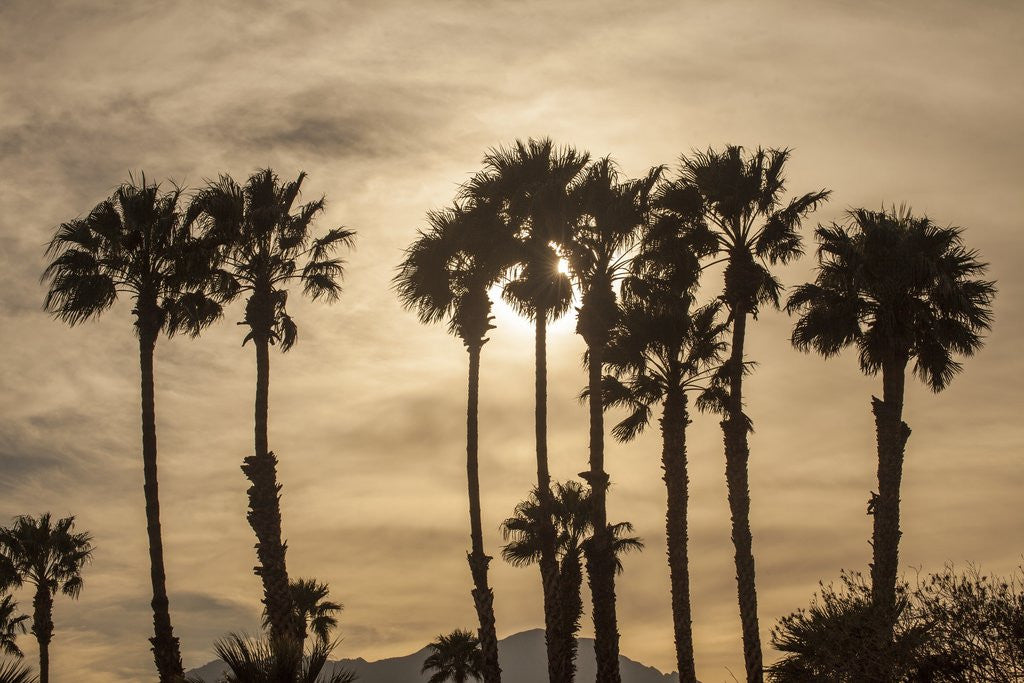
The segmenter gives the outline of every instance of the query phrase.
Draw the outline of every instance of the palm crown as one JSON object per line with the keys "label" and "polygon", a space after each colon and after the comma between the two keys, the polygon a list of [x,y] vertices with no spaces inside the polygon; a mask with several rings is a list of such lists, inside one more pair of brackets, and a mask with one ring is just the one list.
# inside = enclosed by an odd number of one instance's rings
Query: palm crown
{"label": "palm crown", "polygon": [[433,323],[448,317],[450,332],[468,344],[480,342],[490,328],[490,302],[487,290],[501,279],[509,267],[516,245],[510,233],[501,229],[501,218],[492,204],[467,203],[427,214],[429,226],[406,251],[406,257],[394,279],[394,285],[403,304],[416,312],[422,323]]}
{"label": "palm crown", "polygon": [[355,232],[344,228],[333,228],[320,237],[313,237],[313,221],[326,208],[323,197],[295,207],[305,175],[301,172],[295,181],[282,183],[271,169],[263,169],[252,175],[243,187],[225,174],[197,195],[189,209],[187,224],[197,220],[203,223],[205,240],[216,249],[218,268],[210,283],[225,301],[250,292],[243,323],[251,329],[245,340],[261,337],[272,343],[279,342],[282,350],[288,350],[297,340],[297,327],[287,312],[288,283],[298,281],[307,297],[335,301],[340,295],[345,262],[335,254],[339,247],[351,247],[354,243]]}
{"label": "palm crown", "polygon": [[653,168],[643,179],[623,180],[614,163],[607,156],[590,165],[581,179],[572,189],[571,194],[579,213],[579,220],[563,244],[568,264],[580,288],[582,299],[577,328],[588,341],[601,342],[614,322],[616,311],[613,284],[625,274],[631,249],[641,228],[645,225],[649,214],[651,193],[662,172],[660,167]]}
{"label": "palm crown", "polygon": [[788,301],[787,309],[800,314],[791,338],[798,348],[815,350],[828,358],[850,344],[857,347],[862,371],[873,375],[888,361],[904,362],[915,359],[915,373],[935,391],[943,389],[962,368],[955,355],[971,356],[983,343],[982,333],[990,328],[994,283],[979,278],[988,266],[962,244],[960,227],[938,227],[926,217],[914,217],[908,208],[894,208],[875,211],[860,209],[849,211],[847,223],[819,227],[816,233],[819,243],[819,264],[816,281],[798,287]]}
{"label": "palm crown", "polygon": [[484,158],[484,171],[476,175],[464,188],[464,194],[469,198],[498,205],[505,224],[518,241],[514,253],[517,265],[503,290],[504,299],[521,314],[534,318],[540,312],[552,320],[566,312],[571,302],[571,286],[567,275],[559,272],[558,265],[560,257],[555,245],[563,244],[578,214],[570,195],[571,188],[589,161],[589,156],[570,147],[558,148],[548,137],[540,140],[517,141],[513,147],[492,150]]}
{"label": "palm crown", "polygon": [[784,263],[802,254],[802,242],[798,229],[803,218],[829,196],[830,191],[822,190],[798,196],[783,205],[782,196],[785,189],[784,167],[789,157],[789,149],[758,149],[746,156],[742,147],[730,145],[721,152],[710,149],[683,158],[680,178],[674,182],[677,191],[685,197],[685,188],[691,188],[699,194],[704,215],[708,221],[719,250],[727,253],[724,299],[731,309],[740,308],[755,315],[760,305],[769,304],[778,307],[782,286],[768,268],[769,264]]}
{"label": "palm crown", "polygon": [[605,405],[623,407],[631,412],[612,429],[612,434],[621,441],[633,440],[650,422],[654,406],[664,400],[669,391],[700,392],[698,406],[718,409],[720,401],[715,400],[714,381],[727,346],[723,336],[728,324],[719,321],[721,303],[714,303],[691,311],[692,295],[684,295],[674,311],[641,299],[632,300],[624,304],[618,324],[613,329],[606,360],[612,372],[603,378],[602,391]]}
{"label": "palm crown", "polygon": [[421,673],[433,671],[428,683],[444,683],[448,681],[455,683],[465,683],[471,679],[479,681],[482,677],[482,656],[478,639],[468,630],[457,629],[448,635],[439,635],[435,641],[429,644],[430,653],[422,665]]}
{"label": "palm crown", "polygon": [[74,517],[66,517],[53,522],[49,513],[44,513],[37,519],[30,516],[18,516],[11,527],[0,529],[0,589],[15,587],[28,583],[47,590],[52,594],[58,590],[73,598],[78,596],[83,586],[82,568],[91,558],[93,549],[91,536],[87,533],[74,533]]}
{"label": "palm crown", "polygon": [[49,286],[44,305],[55,316],[73,325],[100,314],[110,307],[121,292],[130,295],[136,302],[137,327],[152,335],[162,329],[169,334],[184,332],[194,335],[220,316],[220,305],[201,293],[199,284],[204,268],[204,252],[179,210],[180,188],[162,194],[158,185],[147,183],[144,174],[138,184],[134,178],[119,187],[112,196],[95,207],[87,216],[60,225],[47,250],[52,260],[42,275]]}
{"label": "palm crown", "polygon": [[[233,633],[215,642],[214,648],[215,653],[229,669],[221,680],[225,683],[354,683],[358,677],[354,672],[334,666],[330,674],[326,671],[330,656],[335,644],[319,640],[308,652],[304,652],[301,642],[291,639],[280,640],[254,639]],[[202,679],[196,675],[188,679],[189,683],[201,683]]]}
{"label": "palm crown", "polygon": [[[561,556],[575,556],[583,549],[593,528],[593,519],[591,493],[576,481],[556,482],[553,488],[553,518],[557,535],[557,549]],[[513,516],[502,522],[502,533],[508,543],[502,549],[502,558],[515,566],[525,566],[539,561],[541,554],[540,526],[542,517],[540,500],[535,489],[528,499],[517,504]],[[644,548],[640,538],[625,536],[634,529],[628,521],[609,525],[616,562],[617,571],[623,571],[619,555]]]}
{"label": "palm crown", "polygon": [[294,604],[302,619],[312,633],[322,642],[328,642],[330,638],[330,632],[339,624],[336,616],[343,608],[342,604],[328,600],[329,590],[328,586],[313,579],[300,578],[291,582],[290,587]]}

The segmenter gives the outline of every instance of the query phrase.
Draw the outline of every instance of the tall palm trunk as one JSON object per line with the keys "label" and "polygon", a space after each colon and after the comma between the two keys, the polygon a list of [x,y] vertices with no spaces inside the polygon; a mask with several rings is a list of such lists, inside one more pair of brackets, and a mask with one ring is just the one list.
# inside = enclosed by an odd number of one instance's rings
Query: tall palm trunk
{"label": "tall palm trunk", "polygon": [[256,354],[257,373],[255,407],[255,454],[245,458],[241,469],[252,484],[248,489],[249,505],[248,520],[257,538],[256,548],[259,564],[253,571],[262,579],[264,591],[264,603],[272,637],[279,639],[298,638],[300,632],[289,588],[289,582],[285,564],[286,544],[282,541],[280,499],[281,485],[277,483],[276,469],[277,459],[268,449],[269,343],[270,336],[266,333],[254,333],[253,338]]}
{"label": "tall palm trunk", "polygon": [[159,328],[151,319],[153,313],[143,314],[139,322],[139,335],[141,382],[142,442],[144,473],[144,491],[153,595],[151,603],[153,613],[154,637],[150,639],[160,683],[173,683],[184,678],[178,638],[174,637],[169,611],[163,553],[158,490],[157,444],[155,413],[154,369],[154,351]]}
{"label": "tall palm trunk", "polygon": [[607,520],[606,502],[609,477],[604,470],[603,410],[601,388],[604,349],[602,344],[588,344],[589,358],[590,469],[586,477],[591,488],[592,511],[594,532],[587,554],[588,574],[592,597],[595,634],[595,649],[597,665],[596,683],[620,683],[619,660],[619,635],[617,628],[615,585],[615,563],[612,539]]}
{"label": "tall palm trunk", "polygon": [[49,645],[51,641],[54,628],[52,617],[52,609],[53,603],[51,591],[46,581],[39,581],[33,600],[33,623],[31,631],[37,640],[39,653],[39,683],[49,683]]}
{"label": "tall palm trunk", "polygon": [[677,388],[670,388],[666,396],[661,423],[663,442],[662,464],[667,492],[666,530],[667,534],[667,550],[671,587],[671,597],[677,664],[681,683],[697,683],[694,658],[688,562],[688,474],[685,431],[689,421],[685,394]]}
{"label": "tall palm trunk", "polygon": [[873,558],[871,569],[873,602],[882,617],[879,638],[887,643],[891,640],[895,621],[896,587],[898,569],[900,493],[905,446],[911,432],[907,424],[902,421],[906,359],[894,359],[882,364],[883,400],[872,398],[872,408],[876,425],[878,465],[878,494],[873,499]]}
{"label": "tall palm trunk", "polygon": [[729,392],[725,418],[721,423],[724,437],[728,499],[731,516],[741,622],[747,683],[760,683],[763,679],[763,666],[758,619],[755,580],[755,565],[752,550],[752,538],[749,521],[750,499],[748,476],[749,447],[747,440],[747,423],[742,406],[743,351],[746,322],[746,310],[738,305],[733,311],[733,330],[731,355],[729,361]]}
{"label": "tall palm trunk", "polygon": [[573,683],[576,671],[575,661],[578,647],[576,636],[579,630],[583,609],[581,592],[582,584],[582,566],[578,549],[575,553],[567,552],[560,563],[559,578],[560,603],[562,623],[561,628],[564,639],[561,670],[564,674],[563,682]]}
{"label": "tall palm trunk", "polygon": [[501,673],[499,662],[492,589],[488,585],[487,574],[490,557],[485,554],[483,547],[480,492],[478,465],[478,406],[480,361],[482,341],[467,344],[469,356],[469,369],[467,415],[467,468],[472,550],[467,557],[474,584],[472,593],[480,626],[479,637],[483,661],[482,673],[485,683],[500,683]]}
{"label": "tall palm trunk", "polygon": [[554,507],[550,484],[547,451],[547,410],[546,325],[547,309],[538,309],[536,313],[535,330],[535,349],[536,361],[535,384],[535,424],[538,496],[541,506],[540,540],[541,554],[539,563],[542,581],[545,622],[545,637],[550,683],[559,683],[565,680],[565,672],[560,668],[565,659],[562,653],[565,638],[561,632],[561,609],[559,604],[558,575],[558,565],[556,555],[556,536],[552,516]]}

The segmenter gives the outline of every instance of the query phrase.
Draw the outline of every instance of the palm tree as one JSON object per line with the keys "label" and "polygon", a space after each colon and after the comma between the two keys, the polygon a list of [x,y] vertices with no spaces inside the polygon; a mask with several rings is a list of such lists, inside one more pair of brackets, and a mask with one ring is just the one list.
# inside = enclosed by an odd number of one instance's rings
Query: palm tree
{"label": "palm tree", "polygon": [[828,358],[850,345],[857,347],[861,371],[869,375],[882,374],[882,399],[871,398],[877,433],[878,493],[873,495],[868,508],[873,517],[871,581],[873,604],[883,615],[879,644],[891,642],[895,615],[899,539],[899,500],[905,445],[911,431],[902,418],[906,369],[912,360],[914,373],[936,393],[945,388],[962,367],[956,356],[970,356],[983,345],[983,333],[990,328],[994,283],[980,279],[987,269],[976,252],[964,246],[960,227],[939,227],[926,217],[915,217],[908,208],[874,210],[856,209],[848,212],[847,222],[817,228],[819,266],[815,282],[799,286],[788,300],[787,311],[800,313],[791,338],[796,348],[814,350]]}
{"label": "palm tree", "polygon": [[[564,658],[559,669],[567,674],[563,682],[571,683],[575,675],[575,661],[577,650],[576,636],[579,630],[583,609],[581,594],[582,583],[583,557],[588,545],[592,542],[593,504],[592,494],[574,480],[563,483],[555,483],[553,494],[553,519],[556,531],[557,544],[560,632],[565,641],[559,650]],[[541,556],[541,529],[544,516],[538,494],[535,489],[528,499],[517,505],[513,515],[502,523],[503,536],[508,543],[502,549],[503,559],[515,566],[525,566],[538,562]],[[644,548],[640,538],[625,536],[634,528],[627,522],[609,526],[615,560],[615,572],[622,573],[620,555]]]}
{"label": "palm tree", "polygon": [[329,594],[328,586],[313,579],[300,579],[290,581],[290,587],[294,604],[299,615],[304,628],[303,637],[299,644],[304,645],[308,630],[321,642],[328,642],[330,638],[330,632],[337,627],[338,621],[336,615],[342,611],[343,605],[326,599]]}
{"label": "palm tree", "polygon": [[214,644],[215,653],[230,669],[224,676],[223,683],[352,683],[358,678],[353,672],[335,667],[329,675],[324,670],[335,644],[325,641],[318,641],[309,653],[305,653],[302,647],[295,638],[288,637],[282,640],[271,639],[252,639],[236,634],[230,634]]}
{"label": "palm tree", "polygon": [[472,594],[479,621],[479,638],[483,655],[483,675],[486,683],[500,683],[500,671],[492,591],[488,584],[487,574],[490,557],[484,553],[478,466],[478,405],[481,350],[492,327],[491,304],[488,291],[500,279],[511,264],[509,256],[517,246],[509,232],[500,229],[501,221],[493,204],[470,204],[428,214],[429,231],[420,233],[418,238],[406,251],[406,256],[393,282],[403,305],[416,311],[422,323],[432,323],[447,318],[449,332],[461,339],[469,354],[469,372],[467,414],[467,472],[472,550],[467,556],[474,584]]}
{"label": "palm tree", "polygon": [[[535,429],[538,490],[542,507],[548,511],[552,507],[547,448],[547,391],[546,324],[567,312],[572,296],[568,275],[558,271],[560,256],[555,245],[562,242],[576,219],[568,190],[589,161],[589,156],[570,147],[560,148],[547,138],[539,140],[517,141],[512,147],[493,149],[484,157],[484,171],[473,178],[464,189],[465,195],[479,203],[497,203],[505,223],[515,236],[517,244],[513,254],[516,264],[501,293],[510,306],[535,322]],[[565,658],[556,650],[565,639],[559,636],[557,571],[555,532],[548,513],[542,516],[540,565],[545,615],[545,633],[550,681],[561,681],[566,676],[556,667]]]}
{"label": "palm tree", "polygon": [[[302,629],[300,647],[304,647],[310,631],[321,642],[330,642],[330,633],[339,624],[336,615],[342,611],[343,605],[326,599],[329,594],[329,586],[312,579],[301,578],[290,580],[290,592]],[[269,628],[269,621],[264,613],[264,626]]]}
{"label": "palm tree", "polygon": [[428,646],[430,653],[422,665],[421,673],[433,672],[427,683],[466,683],[471,679],[477,681],[483,680],[483,660],[478,639],[468,630],[457,629],[446,635],[440,635]]}
{"label": "palm tree", "polygon": [[297,341],[297,326],[286,310],[289,284],[301,283],[303,293],[314,300],[334,301],[340,296],[345,262],[334,254],[339,247],[352,247],[355,233],[345,228],[333,228],[320,237],[313,238],[313,221],[326,208],[323,198],[295,207],[305,175],[301,172],[295,181],[282,183],[272,170],[264,169],[254,173],[242,187],[226,174],[210,184],[195,197],[189,211],[189,223],[198,220],[203,224],[205,238],[218,247],[218,269],[208,282],[226,301],[247,293],[245,315],[241,323],[249,330],[242,344],[252,339],[256,352],[255,453],[245,458],[242,470],[250,482],[248,520],[256,535],[259,566],[254,570],[263,582],[265,607],[273,638],[298,637],[302,632],[295,616],[286,567],[286,549],[281,530],[280,491],[276,471],[277,457],[268,449],[269,347],[277,343],[284,353]]}
{"label": "palm tree", "polygon": [[618,667],[619,654],[614,581],[614,556],[607,523],[606,498],[610,479],[604,468],[604,430],[602,397],[600,389],[605,348],[618,313],[614,285],[626,272],[629,253],[639,231],[648,218],[650,194],[661,173],[661,167],[653,169],[641,180],[623,181],[613,162],[607,156],[592,164],[570,192],[580,218],[563,243],[569,267],[581,294],[576,330],[587,344],[590,432],[589,471],[581,474],[591,487],[595,534],[587,557],[588,573],[592,595],[598,682],[617,683],[620,679]]}
{"label": "palm tree", "polygon": [[799,227],[802,219],[830,196],[827,190],[808,193],[782,203],[785,184],[783,173],[790,150],[760,149],[748,155],[741,147],[729,145],[722,153],[711,149],[682,157],[681,177],[668,190],[681,196],[696,194],[704,217],[709,224],[725,263],[723,302],[727,307],[732,328],[731,354],[722,371],[724,418],[721,423],[725,445],[726,475],[731,519],[747,682],[762,681],[763,671],[755,582],[755,569],[749,520],[750,498],[748,479],[749,446],[746,438],[752,424],[743,409],[742,386],[745,372],[744,345],[748,315],[756,317],[762,306],[778,307],[781,285],[771,272],[770,265],[787,262],[802,254]]}
{"label": "palm tree", "polygon": [[16,640],[18,633],[23,634],[27,632],[25,621],[30,617],[26,614],[16,616],[17,604],[11,595],[5,595],[0,602],[0,651],[18,658],[23,657],[23,653],[17,644]]}
{"label": "palm tree", "polygon": [[203,254],[179,212],[180,188],[162,194],[158,185],[147,183],[144,174],[138,184],[133,177],[85,216],[60,225],[46,252],[52,260],[42,275],[49,286],[44,308],[61,320],[73,326],[104,313],[122,293],[133,300],[134,328],[139,341],[142,415],[142,451],[145,503],[150,559],[154,637],[150,639],[161,683],[180,679],[183,671],[178,640],[173,634],[166,588],[159,504],[154,383],[154,357],[156,343],[161,331],[169,336],[184,332],[193,337],[220,316],[220,306],[197,289],[197,277],[202,271]]}
{"label": "palm tree", "polygon": [[7,660],[5,661],[0,661],[0,683],[36,683],[38,680],[27,665],[18,660]]}
{"label": "palm tree", "polygon": [[623,308],[608,343],[606,360],[613,374],[604,377],[602,388],[606,407],[623,406],[630,412],[611,432],[620,441],[631,441],[651,423],[655,407],[661,404],[662,465],[667,492],[666,531],[677,664],[681,682],[696,683],[691,616],[687,540],[688,473],[686,447],[686,427],[689,423],[688,394],[698,392],[698,405],[708,398],[707,392],[725,351],[724,335],[727,325],[718,321],[721,306],[718,302],[693,310],[694,296],[698,282],[700,250],[668,212],[646,233],[643,248],[632,264],[633,273],[623,285]]}
{"label": "palm tree", "polygon": [[16,517],[12,526],[0,529],[0,590],[18,588],[27,583],[34,587],[32,631],[39,645],[40,683],[49,683],[49,648],[54,628],[52,618],[53,598],[58,590],[72,598],[77,598],[83,586],[82,568],[91,558],[93,549],[91,536],[86,532],[74,533],[74,517],[66,517],[52,523],[50,513],[44,513],[38,518],[23,516]]}

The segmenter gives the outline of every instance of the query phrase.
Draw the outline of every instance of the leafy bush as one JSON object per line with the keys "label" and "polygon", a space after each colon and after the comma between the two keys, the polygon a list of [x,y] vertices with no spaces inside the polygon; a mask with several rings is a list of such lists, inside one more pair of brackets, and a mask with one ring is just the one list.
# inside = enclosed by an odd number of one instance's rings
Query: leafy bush
{"label": "leafy bush", "polygon": [[772,645],[785,656],[767,669],[771,679],[777,683],[808,681],[854,682],[868,680],[888,680],[899,682],[965,683],[969,681],[1024,682],[1024,569],[1020,568],[1006,580],[984,575],[974,566],[959,574],[949,565],[941,572],[918,578],[913,586],[904,581],[897,587],[897,622],[891,642],[878,642],[879,615],[871,602],[871,588],[861,573],[843,571],[837,583],[821,584],[809,607],[783,617],[772,630]]}

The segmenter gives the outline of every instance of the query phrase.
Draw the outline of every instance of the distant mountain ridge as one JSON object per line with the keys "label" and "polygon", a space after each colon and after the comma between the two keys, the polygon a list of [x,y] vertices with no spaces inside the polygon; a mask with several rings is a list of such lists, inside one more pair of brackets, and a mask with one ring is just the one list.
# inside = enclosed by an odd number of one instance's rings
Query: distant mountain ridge
{"label": "distant mountain ridge", "polygon": [[[499,641],[499,652],[503,683],[536,683],[547,680],[547,668],[543,630],[535,629],[511,635]],[[418,652],[405,656],[370,662],[361,658],[340,660],[329,663],[325,670],[329,673],[336,668],[346,668],[358,674],[358,683],[425,683],[430,677],[419,672],[429,650],[425,647]],[[620,655],[621,683],[678,683],[679,678],[676,672],[667,674]],[[596,676],[596,663],[593,638],[580,638],[577,659],[577,680],[583,683],[594,680]],[[216,660],[189,672],[199,676],[208,683],[215,683],[224,669],[223,662]]]}

